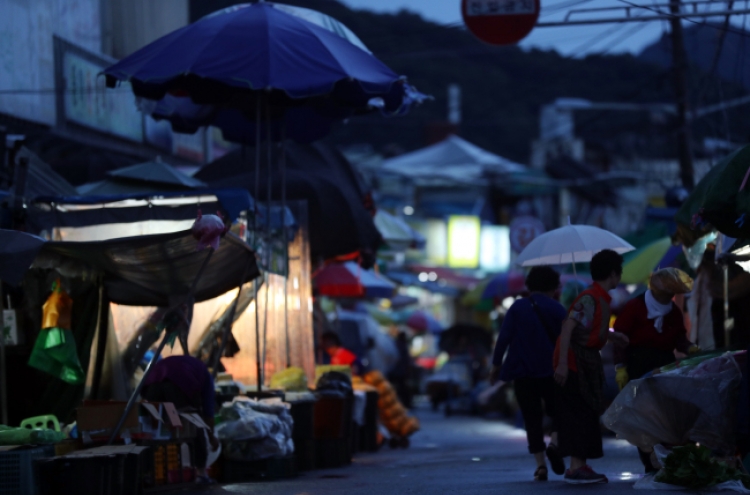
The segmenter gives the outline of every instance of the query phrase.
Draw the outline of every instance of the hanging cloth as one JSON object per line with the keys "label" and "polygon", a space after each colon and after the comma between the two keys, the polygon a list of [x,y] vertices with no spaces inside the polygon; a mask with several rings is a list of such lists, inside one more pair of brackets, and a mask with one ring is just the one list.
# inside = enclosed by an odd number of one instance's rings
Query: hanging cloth
{"label": "hanging cloth", "polygon": [[43,306],[42,329],[36,341],[29,360],[30,366],[50,374],[68,383],[76,385],[84,383],[85,377],[77,352],[76,345],[72,331],[72,300],[62,288],[59,280],[53,284],[52,292]]}
{"label": "hanging cloth", "polygon": [[651,290],[647,290],[645,297],[645,301],[647,309],[647,319],[654,320],[654,326],[658,333],[662,333],[664,317],[672,311],[673,307],[672,302],[665,304],[660,303],[655,299]]}

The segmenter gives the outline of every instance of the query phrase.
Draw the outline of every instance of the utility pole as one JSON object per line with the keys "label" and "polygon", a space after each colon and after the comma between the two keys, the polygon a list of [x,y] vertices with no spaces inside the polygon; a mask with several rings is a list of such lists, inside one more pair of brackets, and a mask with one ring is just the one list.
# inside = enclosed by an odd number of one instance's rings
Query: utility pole
{"label": "utility pole", "polygon": [[689,116],[687,73],[687,59],[685,50],[682,20],[680,16],[680,8],[681,0],[669,0],[669,10],[672,15],[670,19],[673,62],[673,73],[677,115],[677,123],[678,155],[680,167],[680,177],[684,188],[691,192],[694,186],[694,172],[691,139],[692,135],[690,127]]}
{"label": "utility pole", "polygon": [[[695,182],[691,142],[691,135],[687,77],[688,64],[685,50],[682,20],[706,19],[711,17],[745,15],[750,13],[749,7],[734,9],[734,2],[729,0],[726,7],[722,7],[721,2],[714,0],[670,0],[666,3],[656,0],[651,4],[637,4],[630,0],[619,0],[625,5],[613,7],[578,9],[570,10],[563,19],[549,22],[538,22],[536,27],[568,27],[586,25],[622,23],[638,23],[658,21],[669,21],[671,28],[674,86],[675,91],[677,116],[676,121],[678,133],[678,155],[680,166],[680,176],[683,186],[688,190],[692,190]],[[688,7],[682,12],[681,6]]]}

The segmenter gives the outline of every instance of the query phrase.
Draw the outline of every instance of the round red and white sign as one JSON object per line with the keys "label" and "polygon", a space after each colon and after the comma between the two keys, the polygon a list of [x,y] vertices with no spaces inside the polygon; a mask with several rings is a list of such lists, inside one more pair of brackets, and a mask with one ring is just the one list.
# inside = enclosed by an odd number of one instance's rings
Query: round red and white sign
{"label": "round red and white sign", "polygon": [[462,16],[466,26],[477,38],[489,44],[496,45],[511,45],[517,43],[529,34],[537,23],[540,11],[540,0],[462,0]]}
{"label": "round red and white sign", "polygon": [[532,216],[518,216],[510,223],[510,234],[509,232],[511,246],[514,252],[520,253],[537,237],[545,232],[544,224],[537,218]]}

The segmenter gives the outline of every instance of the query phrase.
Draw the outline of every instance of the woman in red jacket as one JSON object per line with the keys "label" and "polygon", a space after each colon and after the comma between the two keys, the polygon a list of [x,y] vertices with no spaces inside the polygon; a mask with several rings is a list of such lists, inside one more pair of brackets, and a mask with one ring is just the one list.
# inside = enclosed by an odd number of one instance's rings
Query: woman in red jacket
{"label": "woman in red jacket", "polygon": [[[624,388],[630,379],[638,379],[650,372],[675,361],[675,351],[685,354],[696,353],[701,349],[688,340],[682,311],[672,300],[676,294],[684,294],[692,291],[693,281],[685,272],[675,268],[666,268],[652,274],[648,290],[644,294],[629,301],[614,324],[615,331],[625,334],[629,339],[629,345],[623,349],[615,349],[614,358],[616,373],[616,380],[620,389]],[[650,460],[650,454],[638,450],[647,473],[655,470]]]}

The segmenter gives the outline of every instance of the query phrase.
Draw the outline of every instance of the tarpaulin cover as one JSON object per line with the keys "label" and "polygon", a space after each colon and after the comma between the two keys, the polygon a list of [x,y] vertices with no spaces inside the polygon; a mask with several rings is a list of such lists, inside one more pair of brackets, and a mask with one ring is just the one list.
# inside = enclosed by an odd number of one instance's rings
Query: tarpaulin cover
{"label": "tarpaulin cover", "polygon": [[745,359],[744,355],[725,354],[702,362],[696,366],[681,367],[671,371],[632,381],[619,394],[602,418],[604,425],[632,444],[645,449],[661,443],[672,445],[680,445],[690,442],[696,442],[716,450],[733,453],[735,448],[735,432],[738,391],[742,378],[737,359]]}
{"label": "tarpaulin cover", "polygon": [[713,167],[695,187],[680,208],[675,216],[678,227],[677,236],[682,243],[689,247],[713,228],[726,235],[736,238],[750,238],[750,218],[745,217],[750,211],[750,189],[748,169],[750,165],[750,146],[745,146],[726,157]]}
{"label": "tarpaulin cover", "polygon": [[[375,225],[372,214],[365,205],[367,199],[361,190],[356,174],[351,164],[333,147],[320,143],[312,145],[301,145],[291,142],[286,142],[286,199],[308,201],[311,259],[327,259],[359,251],[374,254],[383,241]],[[246,156],[239,150],[230,153],[202,168],[195,176],[215,187],[242,187],[249,191],[255,191],[257,187],[266,192],[268,177],[263,166],[258,184],[251,164],[252,150]],[[272,178],[272,201],[281,200],[281,174],[273,173]],[[374,258],[368,264],[366,259],[364,266],[372,266]]]}
{"label": "tarpaulin cover", "polygon": [[[209,250],[196,251],[197,242],[190,231],[89,242],[46,242],[41,238],[16,231],[0,230],[0,279],[17,285],[36,258],[38,265],[49,268],[56,268],[63,265],[78,264],[82,270],[92,270],[103,273],[108,297],[112,302],[125,305],[150,306],[170,306],[170,297],[187,294]],[[259,276],[254,253],[247,244],[231,233],[227,233],[210,261],[197,285],[194,295],[197,302],[213,298]],[[240,280],[246,264],[250,264],[245,279]]]}

